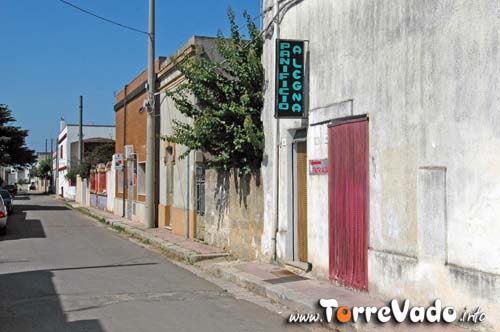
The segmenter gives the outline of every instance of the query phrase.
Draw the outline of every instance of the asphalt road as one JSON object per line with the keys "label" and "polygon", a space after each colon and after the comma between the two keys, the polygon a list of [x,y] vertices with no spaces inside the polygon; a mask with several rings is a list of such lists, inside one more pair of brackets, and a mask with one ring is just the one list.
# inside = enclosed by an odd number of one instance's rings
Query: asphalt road
{"label": "asphalt road", "polygon": [[159,254],[141,247],[96,223],[84,216],[67,208],[60,202],[45,196],[27,196],[19,195],[16,199],[15,214],[9,217],[7,234],[0,237],[0,331],[44,331],[51,332],[68,331],[105,332],[146,331],[218,331],[291,331],[300,329],[285,325],[285,319],[274,313],[252,303],[235,297],[213,284],[172,263]]}

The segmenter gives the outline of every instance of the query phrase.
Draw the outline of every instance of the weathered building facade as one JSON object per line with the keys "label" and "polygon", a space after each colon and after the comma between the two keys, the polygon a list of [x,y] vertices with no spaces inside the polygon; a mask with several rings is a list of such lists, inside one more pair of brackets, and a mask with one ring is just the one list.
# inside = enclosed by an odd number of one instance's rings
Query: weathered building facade
{"label": "weathered building facade", "polygon": [[[194,172],[201,159],[194,151],[183,159],[178,158],[187,150],[185,146],[161,140],[159,151],[159,184],[158,220],[159,227],[170,229],[174,234],[184,236],[193,239],[197,237],[196,228],[198,214],[196,208],[195,176]],[[163,64],[157,76],[158,78],[161,104],[160,109],[160,137],[174,135],[174,120],[189,123],[189,119],[179,112],[175,104],[171,98],[165,95],[165,92],[174,90],[184,79],[183,75],[176,69],[174,62],[181,62],[187,57],[200,55],[203,51],[199,43],[200,37],[193,37]]]}
{"label": "weathered building facade", "polygon": [[[210,157],[198,151],[193,151],[183,159],[178,157],[186,151],[186,147],[166,141],[160,141],[159,161],[159,202],[158,206],[159,226],[171,229],[174,234],[195,238],[223,248],[241,258],[254,259],[260,256],[263,223],[262,186],[258,180],[253,177],[235,178],[232,174],[226,173],[222,174],[212,169],[205,169],[205,158]],[[161,105],[161,122],[160,135],[164,137],[174,135],[174,121],[191,123],[191,119],[180,113],[172,99],[163,92],[174,90],[185,78],[176,68],[174,62],[179,62],[188,57],[204,57],[212,61],[220,61],[216,46],[217,39],[210,37],[194,36],[172,56],[175,61],[166,61],[160,69],[158,77]]]}
{"label": "weathered building facade", "polygon": [[[313,275],[364,290],[380,298],[407,297],[416,303],[427,304],[436,298],[456,307],[481,306],[489,317],[483,328],[499,328],[500,296],[500,223],[500,161],[499,108],[500,62],[498,5],[490,1],[463,2],[318,0],[285,2],[279,13],[279,30],[269,30],[265,46],[263,61],[266,73],[264,120],[266,143],[263,170],[265,222],[262,249],[267,257],[274,256],[274,237],[277,257],[281,262],[293,260],[311,263]],[[286,39],[305,40],[307,115],[301,119],[275,119],[275,37]],[[273,1],[266,0],[264,26],[271,25]],[[315,163],[328,165],[328,173],[310,171]]]}

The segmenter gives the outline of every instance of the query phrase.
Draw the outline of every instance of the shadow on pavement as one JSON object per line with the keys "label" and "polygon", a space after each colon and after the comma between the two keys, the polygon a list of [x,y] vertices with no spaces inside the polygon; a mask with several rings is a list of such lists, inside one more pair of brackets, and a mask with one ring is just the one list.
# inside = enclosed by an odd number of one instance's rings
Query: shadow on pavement
{"label": "shadow on pavement", "polygon": [[154,262],[147,262],[145,263],[141,263],[121,264],[101,265],[89,266],[69,267],[61,268],[57,268],[40,270],[32,271],[33,272],[40,272],[61,271],[80,270],[91,269],[112,268],[128,267],[139,266],[143,266],[156,265],[160,263]]}
{"label": "shadow on pavement", "polygon": [[19,212],[20,211],[65,211],[70,209],[66,207],[58,205],[21,205],[17,204],[19,205],[14,205],[14,209],[15,213]]}
{"label": "shadow on pavement", "polygon": [[14,197],[15,202],[16,201],[21,200],[30,200],[31,198],[29,196],[25,195],[18,195]]}
{"label": "shadow on pavement", "polygon": [[103,332],[105,331],[97,319],[73,321],[69,322],[67,317],[64,312],[59,297],[52,281],[53,273],[46,271],[35,271],[31,272],[25,272],[5,274],[0,274],[0,316],[1,331],[19,332],[23,331],[30,332],[48,331],[53,332],[74,331]]}
{"label": "shadow on pavement", "polygon": [[16,240],[20,239],[31,238],[47,238],[45,233],[40,219],[27,219],[27,213],[20,209],[19,206],[14,206],[14,214],[9,215],[7,222],[6,234],[1,236],[0,237],[0,241]]}

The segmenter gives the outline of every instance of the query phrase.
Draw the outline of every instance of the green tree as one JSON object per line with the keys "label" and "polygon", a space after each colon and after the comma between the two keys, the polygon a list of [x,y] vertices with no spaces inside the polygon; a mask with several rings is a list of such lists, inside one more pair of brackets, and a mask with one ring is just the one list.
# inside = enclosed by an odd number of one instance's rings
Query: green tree
{"label": "green tree", "polygon": [[[245,39],[235,21],[235,13],[229,8],[228,15],[231,30],[230,38],[224,38],[222,32],[218,32],[217,49],[222,61],[214,61],[202,56],[193,56],[177,63],[176,66],[186,79],[176,89],[166,93],[174,101],[179,111],[192,120],[192,124],[174,120],[174,134],[162,139],[184,145],[189,149],[179,157],[184,158],[191,150],[199,150],[211,154],[207,162],[208,166],[225,171],[235,169],[247,174],[261,166],[264,144],[264,138],[261,112],[263,105],[263,92],[264,72],[261,62],[263,39],[258,29],[247,12],[243,13],[250,39]],[[191,99],[195,96],[195,102]]]}
{"label": "green tree", "polygon": [[33,177],[37,177],[41,179],[50,179],[52,168],[53,163],[52,159],[45,159],[40,161],[38,166],[32,169],[31,174]]}
{"label": "green tree", "polygon": [[76,181],[77,175],[80,175],[81,177],[80,171],[81,173],[81,166],[76,166],[78,167],[73,167],[66,173],[65,178],[70,181],[74,183]]}
{"label": "green tree", "polygon": [[28,135],[28,131],[16,126],[10,125],[15,119],[7,105],[0,104],[0,165],[25,166],[35,163],[36,158],[34,151],[29,149],[25,144],[25,140]]}
{"label": "green tree", "polygon": [[25,185],[30,183],[28,179],[19,179],[17,182],[18,185]]}
{"label": "green tree", "polygon": [[94,167],[101,163],[107,164],[106,163],[112,160],[113,155],[115,152],[115,147],[114,143],[107,143],[98,145],[88,153],[84,160],[83,164],[72,167],[68,174],[75,178],[76,178],[76,175],[80,175],[83,178],[88,178],[90,174],[90,170]]}

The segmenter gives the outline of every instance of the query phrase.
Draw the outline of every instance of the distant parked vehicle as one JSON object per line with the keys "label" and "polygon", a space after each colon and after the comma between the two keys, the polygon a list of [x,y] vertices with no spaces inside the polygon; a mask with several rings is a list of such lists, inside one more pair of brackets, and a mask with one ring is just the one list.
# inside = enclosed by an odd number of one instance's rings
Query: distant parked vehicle
{"label": "distant parked vehicle", "polygon": [[0,234],[4,234],[6,233],[7,221],[7,209],[2,198],[0,197]]}
{"label": "distant parked vehicle", "polygon": [[8,191],[4,189],[0,189],[0,196],[1,196],[3,200],[8,213],[11,214],[13,213],[13,200],[11,195]]}
{"label": "distant parked vehicle", "polygon": [[3,188],[6,189],[10,194],[14,196],[17,195],[18,190],[16,185],[8,185]]}
{"label": "distant parked vehicle", "polygon": [[30,191],[35,190],[36,190],[36,186],[33,182],[29,187],[29,189]]}

